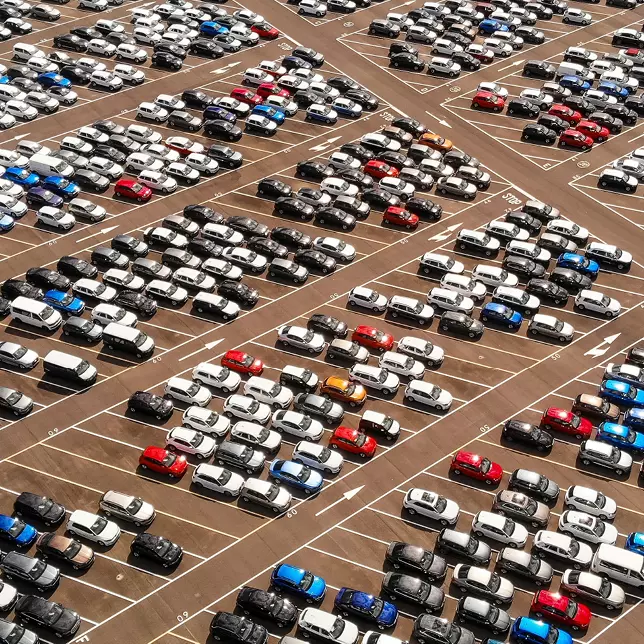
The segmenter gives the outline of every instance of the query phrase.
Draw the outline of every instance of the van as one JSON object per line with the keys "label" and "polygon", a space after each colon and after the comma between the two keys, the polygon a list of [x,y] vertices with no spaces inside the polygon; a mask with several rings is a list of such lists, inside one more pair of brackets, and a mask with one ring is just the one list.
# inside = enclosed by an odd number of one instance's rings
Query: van
{"label": "van", "polygon": [[563,62],[558,66],[555,77],[560,78],[564,76],[577,76],[585,80],[591,81],[594,80],[594,73],[590,71],[581,64],[569,62]]}
{"label": "van", "polygon": [[26,324],[51,331],[57,329],[62,323],[62,317],[55,309],[41,301],[19,296],[11,304],[11,313],[12,317]]}
{"label": "van", "polygon": [[53,157],[47,155],[35,154],[29,160],[29,169],[33,172],[45,177],[52,176],[59,176],[70,179],[73,176],[74,170],[72,166],[62,159]]}
{"label": "van", "polygon": [[93,384],[96,380],[97,376],[97,371],[95,367],[85,360],[76,356],[58,351],[52,349],[45,357],[43,361],[43,367],[46,374],[70,380],[80,384],[89,385]]}
{"label": "van", "polygon": [[644,556],[630,551],[607,544],[601,544],[594,555],[591,564],[591,571],[600,575],[622,583],[637,587],[644,587]]}
{"label": "van", "polygon": [[26,93],[21,90],[17,87],[12,85],[4,84],[6,85],[0,85],[0,101],[5,102],[12,100],[18,100],[23,101],[26,97]]}
{"label": "van", "polygon": [[135,328],[112,322],[105,326],[102,337],[105,346],[112,350],[120,349],[125,352],[133,354],[138,358],[148,358],[154,353],[155,346],[154,340],[144,332]]}

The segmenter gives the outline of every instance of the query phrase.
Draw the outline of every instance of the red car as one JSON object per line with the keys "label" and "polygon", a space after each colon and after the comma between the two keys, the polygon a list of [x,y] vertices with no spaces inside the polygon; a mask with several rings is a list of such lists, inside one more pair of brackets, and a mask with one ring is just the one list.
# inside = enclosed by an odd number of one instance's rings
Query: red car
{"label": "red car", "polygon": [[584,151],[592,148],[593,142],[592,138],[583,133],[573,129],[567,129],[560,134],[559,143],[559,147],[567,147],[576,148]]}
{"label": "red car", "polygon": [[290,98],[290,93],[286,90],[279,87],[273,83],[261,83],[257,89],[257,93],[260,97],[265,98],[271,95],[275,95],[280,96],[286,98]]}
{"label": "red car", "polygon": [[343,426],[339,426],[334,431],[329,441],[329,446],[333,449],[340,449],[359,456],[362,458],[371,458],[375,453],[377,445],[376,440],[372,437],[355,429]]}
{"label": "red car", "polygon": [[364,172],[373,177],[379,179],[386,177],[397,177],[399,174],[399,170],[383,161],[373,159],[368,161],[364,167]]}
{"label": "red car", "polygon": [[572,125],[577,125],[582,118],[581,113],[566,106],[561,104],[555,104],[549,109],[548,114],[559,117],[566,122]]}
{"label": "red car", "polygon": [[453,458],[450,467],[450,472],[456,475],[464,475],[471,478],[482,481],[487,485],[498,484],[501,480],[503,473],[502,467],[498,464],[480,455],[465,451],[459,451]]}
{"label": "red car", "polygon": [[387,351],[392,349],[394,343],[394,339],[392,335],[381,331],[373,327],[365,325],[359,325],[353,332],[351,338],[354,341],[369,348],[377,349],[382,352]]}
{"label": "red car", "polygon": [[262,38],[270,40],[274,40],[280,36],[279,30],[266,22],[262,22],[251,26],[251,31],[258,34]]}
{"label": "red car", "polygon": [[474,109],[483,109],[490,110],[494,112],[501,112],[505,106],[505,100],[501,97],[487,91],[478,91],[476,95],[472,99],[471,107]]}
{"label": "red car", "polygon": [[593,424],[587,419],[560,408],[552,407],[545,410],[540,423],[543,428],[550,431],[556,431],[573,436],[579,440],[591,438]]}
{"label": "red car", "polygon": [[229,350],[221,359],[221,365],[243,374],[249,374],[255,376],[259,376],[263,371],[264,366],[262,361],[242,351],[234,350]]}
{"label": "red car", "polygon": [[152,190],[148,187],[141,184],[136,180],[130,179],[119,179],[114,186],[114,195],[130,199],[134,199],[139,202],[149,201],[152,195]]}
{"label": "red car", "polygon": [[419,216],[408,211],[401,207],[389,206],[383,214],[382,222],[401,227],[411,230],[417,228],[419,221]]}
{"label": "red car", "polygon": [[185,456],[180,456],[161,447],[153,446],[148,446],[141,454],[139,460],[139,464],[142,469],[149,469],[155,472],[168,475],[171,478],[181,478],[188,468],[188,463]]}
{"label": "red car", "polygon": [[587,630],[591,619],[591,611],[585,604],[579,603],[564,595],[544,590],[535,593],[530,610],[536,617],[541,618],[568,626],[573,630]]}
{"label": "red car", "polygon": [[230,96],[240,101],[241,102],[253,107],[262,103],[262,97],[248,89],[242,88],[236,88],[231,91]]}
{"label": "red car", "polygon": [[581,120],[577,125],[575,129],[585,135],[591,138],[595,142],[601,142],[606,141],[609,137],[609,130],[605,127],[599,125],[591,121],[585,120]]}
{"label": "red car", "polygon": [[484,64],[490,64],[494,62],[495,56],[494,52],[490,49],[486,47],[476,44],[472,44],[465,48],[465,52],[467,53]]}

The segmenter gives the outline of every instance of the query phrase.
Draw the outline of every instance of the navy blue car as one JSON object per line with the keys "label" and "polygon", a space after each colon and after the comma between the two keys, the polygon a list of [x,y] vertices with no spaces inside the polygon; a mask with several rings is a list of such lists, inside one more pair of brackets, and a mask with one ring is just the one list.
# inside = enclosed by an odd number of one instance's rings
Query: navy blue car
{"label": "navy blue car", "polygon": [[203,112],[203,120],[222,120],[230,123],[234,125],[236,123],[237,119],[236,115],[231,112],[223,107],[211,105],[205,108]]}
{"label": "navy blue car", "polygon": [[26,194],[26,201],[29,206],[38,209],[44,206],[50,206],[58,208],[62,207],[64,203],[63,198],[55,194],[51,191],[41,187],[31,187]]}
{"label": "navy blue car", "polygon": [[338,592],[334,601],[335,608],[344,616],[355,615],[375,624],[381,628],[389,628],[395,626],[398,618],[398,610],[395,605],[378,597],[364,592],[343,587]]}

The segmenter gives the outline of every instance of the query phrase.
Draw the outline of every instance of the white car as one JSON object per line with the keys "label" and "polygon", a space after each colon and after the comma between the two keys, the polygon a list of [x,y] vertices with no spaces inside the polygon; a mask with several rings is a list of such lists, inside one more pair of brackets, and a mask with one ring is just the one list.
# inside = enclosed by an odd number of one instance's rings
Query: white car
{"label": "white car", "polygon": [[338,177],[327,177],[320,183],[320,189],[325,192],[334,196],[338,196],[342,195],[354,197],[358,195],[359,190],[358,186]]}
{"label": "white car", "polygon": [[350,291],[348,298],[349,305],[354,307],[358,306],[362,308],[376,312],[384,312],[387,308],[388,301],[387,297],[370,288],[364,287],[355,287]]}
{"label": "white car", "polygon": [[450,290],[472,299],[476,301],[480,301],[484,299],[487,293],[487,288],[482,282],[478,281],[467,275],[451,273],[445,273],[441,279],[440,284],[441,288]]}
{"label": "white car", "polygon": [[238,265],[243,269],[247,269],[254,273],[261,273],[266,269],[268,262],[266,257],[251,250],[246,248],[242,248],[235,246],[228,246],[223,251],[221,257]]}
{"label": "white car", "polygon": [[563,219],[556,219],[548,222],[546,226],[546,231],[558,234],[570,239],[578,245],[585,245],[589,237],[589,232],[586,228],[579,226],[573,222]]}
{"label": "white car", "polygon": [[446,411],[451,407],[453,400],[453,396],[447,391],[438,386],[431,383],[420,380],[411,380],[407,386],[404,393],[405,400],[419,403],[433,408],[439,411]]}
{"label": "white car", "polygon": [[332,101],[340,97],[340,93],[338,89],[332,87],[325,82],[312,81],[309,85],[309,91],[313,92],[321,97],[326,101]]}
{"label": "white car", "polygon": [[472,521],[472,530],[476,536],[480,538],[487,537],[508,545],[523,549],[528,537],[528,531],[524,526],[507,517],[488,511],[479,511]]}
{"label": "white car", "polygon": [[[138,44],[153,46],[161,41],[161,33],[160,33],[152,27],[145,26],[137,23],[134,28],[132,34],[133,37]],[[164,28],[160,25],[156,25],[161,27],[161,32]]]}
{"label": "white car", "polygon": [[297,443],[293,451],[292,460],[329,474],[336,474],[340,472],[343,466],[344,460],[343,456],[336,450],[332,450],[323,445],[305,440]]}
{"label": "white car", "polygon": [[17,100],[13,99],[4,103],[5,112],[12,117],[21,119],[25,121],[31,121],[38,117],[38,111],[36,108],[22,100]]}
{"label": "white car", "polygon": [[212,104],[222,107],[231,111],[239,118],[243,118],[249,114],[251,110],[250,106],[232,97],[225,96],[215,98]]}
{"label": "white car", "polygon": [[444,350],[440,347],[434,345],[431,341],[411,336],[404,336],[398,340],[397,351],[416,359],[433,367],[442,365],[444,359]]}
{"label": "white car", "polygon": [[203,263],[201,267],[205,271],[217,277],[238,281],[242,278],[243,272],[240,267],[232,265],[230,262],[220,258],[208,258]]}
{"label": "white car", "polygon": [[[612,168],[630,175],[639,181],[644,181],[644,162],[634,158],[623,158],[613,161]],[[635,189],[637,187],[635,183],[634,185]]]}
{"label": "white car", "polygon": [[116,45],[112,44],[101,38],[94,38],[89,40],[87,44],[87,53],[97,54],[102,56],[109,57],[113,56],[116,52]]}
{"label": "white car", "polygon": [[107,70],[107,66],[103,63],[93,58],[89,57],[82,57],[76,61],[76,65],[85,71],[91,74],[98,71],[103,71],[103,72]]}
{"label": "white car", "polygon": [[129,327],[137,327],[138,320],[135,314],[111,303],[101,303],[94,307],[91,313],[91,317],[92,321],[97,322],[103,326],[114,323]]}
{"label": "white car", "polygon": [[184,287],[201,291],[210,292],[214,291],[216,284],[216,282],[214,278],[197,269],[191,268],[185,266],[177,269],[173,274],[172,281]]}
{"label": "white car", "polygon": [[164,227],[158,226],[145,229],[144,234],[145,238],[150,243],[162,245],[168,247],[184,249],[188,244],[188,239],[183,235],[179,234],[174,231]]}
{"label": "white car", "polygon": [[136,64],[144,64],[147,60],[148,56],[145,50],[135,45],[126,43],[122,43],[116,48],[115,57],[117,61],[125,60],[130,61]]}
{"label": "white car", "polygon": [[617,510],[617,504],[613,499],[594,489],[578,485],[573,485],[567,489],[564,501],[565,507],[569,510],[577,510],[597,517],[603,521],[611,520],[615,518]]}
{"label": "white car", "polygon": [[192,483],[199,488],[203,488],[223,494],[224,496],[235,497],[239,496],[245,481],[244,477],[220,466],[205,464],[200,464],[194,471],[192,477]]}
{"label": "white car", "polygon": [[172,306],[179,306],[185,303],[188,298],[188,292],[184,289],[170,282],[162,280],[152,280],[146,287],[145,291],[147,295],[153,298],[158,298],[169,301]]}
{"label": "white car", "polygon": [[605,244],[597,242],[591,242],[586,249],[586,255],[597,259],[601,262],[605,262],[614,266],[619,270],[622,270],[630,265],[632,261],[632,254],[613,245]]}
{"label": "white car", "polygon": [[307,82],[310,86],[311,83],[320,83],[324,82],[324,78],[321,74],[317,73],[311,69],[305,68],[290,69],[288,73],[302,79]]}
{"label": "white car", "polygon": [[462,250],[473,248],[483,253],[488,257],[495,253],[500,249],[501,245],[500,241],[496,238],[491,236],[484,232],[476,230],[466,229],[461,229],[457,236],[456,245]]}
{"label": "white car", "polygon": [[351,622],[339,617],[332,613],[315,608],[308,607],[300,612],[298,619],[298,627],[301,632],[306,634],[307,638],[312,636],[335,644],[356,644],[359,637],[359,631],[357,626]]}
{"label": "white car", "polygon": [[495,82],[481,82],[478,86],[478,91],[484,91],[489,92],[503,99],[507,99],[509,94],[507,88],[503,87]]}
{"label": "white car", "polygon": [[103,275],[104,282],[114,286],[132,291],[141,292],[145,286],[145,282],[142,277],[133,275],[133,274],[125,270],[114,268],[110,268]]}
{"label": "white car", "polygon": [[266,72],[272,75],[276,78],[283,76],[287,73],[287,69],[281,65],[279,61],[271,60],[262,60],[257,66],[257,68]]}
{"label": "white car", "polygon": [[257,86],[261,85],[263,83],[272,83],[275,81],[275,77],[264,70],[256,68],[247,68],[242,77],[242,83],[246,85]]}
{"label": "white car", "polygon": [[99,502],[99,507],[106,516],[115,516],[127,522],[132,523],[137,526],[148,525],[153,521],[156,515],[154,507],[150,504],[137,497],[112,490],[109,490],[103,494]]}
{"label": "white car", "polygon": [[271,421],[271,426],[277,430],[297,437],[306,441],[317,441],[321,439],[324,433],[324,426],[318,421],[313,419],[308,416],[298,412],[286,410],[278,410],[273,413]]}
{"label": "white car", "polygon": [[28,212],[28,208],[26,204],[13,197],[4,194],[0,194],[0,213],[3,214],[8,215],[14,218],[21,218]]}
{"label": "white car", "polygon": [[217,444],[215,440],[209,436],[189,428],[181,427],[175,427],[168,432],[165,441],[165,447],[171,451],[179,451],[196,456],[200,460],[207,459],[212,456],[216,448]]}
{"label": "white car", "polygon": [[277,332],[278,340],[283,346],[291,346],[299,349],[303,349],[313,354],[319,353],[324,350],[326,343],[322,334],[314,332],[306,327],[291,325],[287,325],[279,328]]}
{"label": "white car", "polygon": [[135,141],[143,144],[152,143],[160,143],[163,138],[162,134],[148,126],[136,124],[130,124],[126,130],[126,135],[133,139]]}
{"label": "white car", "polygon": [[179,377],[172,377],[167,382],[164,388],[164,395],[175,400],[203,407],[207,406],[213,396],[208,389],[188,379]]}
{"label": "white car", "polygon": [[165,109],[169,111],[178,110],[184,110],[186,107],[185,102],[175,96],[167,94],[160,94],[155,98],[153,102],[160,107]]}
{"label": "white car", "polygon": [[400,385],[400,381],[397,375],[389,372],[386,368],[357,363],[352,366],[349,370],[348,375],[349,380],[353,382],[358,382],[364,386],[379,391],[386,396],[396,392]]}
{"label": "white car", "polygon": [[71,151],[81,155],[88,155],[93,152],[94,146],[88,142],[74,136],[66,136],[61,140],[60,147],[63,149]]}
{"label": "white car", "polygon": [[230,28],[230,35],[241,42],[243,44],[247,46],[255,46],[259,41],[259,35],[249,29],[250,28],[243,24],[238,22]]}
{"label": "white car", "polygon": [[413,379],[419,380],[423,378],[425,371],[425,367],[423,363],[408,355],[391,351],[387,351],[379,357],[379,366],[393,373]]}
{"label": "white car", "polygon": [[185,163],[190,167],[207,176],[213,176],[219,172],[219,165],[217,161],[201,153],[190,153],[185,159]]}
{"label": "white car", "polygon": [[87,165],[87,169],[95,172],[102,176],[106,176],[108,179],[117,180],[121,178],[124,172],[124,168],[118,164],[106,158],[95,156],[90,158]]}
{"label": "white car", "polygon": [[440,38],[435,40],[432,46],[431,53],[441,55],[447,56],[451,56],[455,53],[459,53],[463,52],[463,47],[459,45],[448,39]]}
{"label": "white car", "polygon": [[95,280],[86,278],[82,278],[72,284],[72,291],[82,299],[89,298],[98,300],[102,302],[110,302],[116,298],[117,292],[115,289]]}
{"label": "white car", "polygon": [[227,434],[231,426],[230,420],[226,417],[214,411],[198,406],[190,406],[184,413],[182,419],[183,426],[211,435],[222,438]]}
{"label": "white car", "polygon": [[123,80],[115,74],[107,71],[94,71],[90,77],[89,88],[101,88],[111,92],[115,92],[123,88]]}
{"label": "white car", "polygon": [[169,116],[169,111],[155,103],[151,102],[143,102],[138,105],[136,116],[137,120],[144,119],[162,123],[167,121]]}
{"label": "white car", "polygon": [[417,42],[423,44],[430,45],[435,41],[438,36],[436,32],[431,30],[427,27],[420,25],[411,25],[407,31],[406,40],[412,42]]}
{"label": "white car", "polygon": [[487,48],[491,50],[496,56],[505,57],[509,57],[513,52],[513,48],[508,44],[497,38],[491,37],[492,38],[487,38],[483,41],[483,45]]}
{"label": "white car", "polygon": [[276,132],[278,127],[277,123],[261,115],[251,113],[246,119],[245,123],[247,131],[258,131],[258,130],[266,136],[270,136]]}
{"label": "white car", "polygon": [[328,158],[329,165],[337,169],[357,169],[361,168],[362,164],[360,160],[343,152],[337,151],[330,154]]}
{"label": "white car", "polygon": [[562,590],[566,590],[571,596],[579,597],[584,601],[592,602],[605,607],[608,610],[620,610],[624,607],[626,596],[623,589],[618,585],[607,580],[605,577],[588,572],[578,572],[567,568],[563,573],[560,583]]}
{"label": "white car", "polygon": [[234,424],[230,433],[230,437],[232,441],[245,443],[255,448],[261,449],[271,452],[279,450],[282,439],[279,432],[267,429],[261,425],[254,422],[240,421]]}
{"label": "white car", "polygon": [[327,12],[327,5],[322,3],[317,0],[301,0],[298,5],[298,13],[301,15],[309,15],[314,16],[319,18],[325,16]]}
{"label": "white car", "polygon": [[461,274],[464,272],[464,264],[445,254],[431,252],[427,252],[422,255],[419,264],[419,269],[425,274],[430,274],[434,272],[444,273]]}
{"label": "white car", "polygon": [[43,111],[48,114],[56,112],[60,105],[59,101],[44,92],[36,91],[30,91],[25,98],[25,102],[35,108]]}
{"label": "white car", "polygon": [[284,409],[288,408],[292,402],[294,397],[293,392],[288,388],[265,377],[251,376],[246,382],[244,386],[244,395],[259,401],[273,407]]}
{"label": "white car", "polygon": [[269,105],[277,108],[284,112],[287,117],[291,117],[296,115],[298,111],[298,105],[293,101],[288,99],[288,98],[276,95],[270,95],[262,101],[264,105]]}
{"label": "white car", "polygon": [[223,408],[225,415],[230,418],[237,417],[248,421],[266,424],[271,416],[271,408],[267,405],[257,401],[255,399],[248,396],[233,394],[226,399]]}
{"label": "white car", "polygon": [[205,150],[204,145],[185,136],[170,136],[165,139],[165,144],[172,149],[181,148],[182,150],[182,154],[194,154],[192,153],[202,154]]}
{"label": "white car", "polygon": [[30,57],[26,62],[26,64],[29,68],[38,73],[59,73],[59,66],[46,58],[38,56]]}
{"label": "white car", "polygon": [[240,246],[244,241],[243,234],[233,229],[226,225],[222,224],[206,223],[202,229],[202,236],[227,246]]}
{"label": "white car", "polygon": [[471,271],[472,278],[488,286],[496,287],[499,286],[505,286],[516,287],[519,281],[517,276],[500,267],[481,264],[477,264]]}
{"label": "white car", "polygon": [[75,510],[70,515],[66,525],[66,529],[70,534],[82,537],[86,539],[94,542],[101,546],[110,546],[116,543],[120,536],[121,530],[115,522],[108,520],[101,516],[82,510]]}
{"label": "white car", "polygon": [[360,138],[360,143],[369,149],[383,151],[387,150],[395,152],[399,152],[402,146],[402,144],[398,141],[379,133],[367,133]]}
{"label": "white car", "polygon": [[397,177],[385,177],[380,179],[379,183],[379,187],[388,192],[399,197],[402,201],[406,201],[414,196],[415,192],[415,188],[413,184],[405,181]]}
{"label": "white car", "polygon": [[589,13],[576,8],[567,8],[562,17],[562,22],[565,24],[572,24],[586,26],[592,24],[592,15]]}
{"label": "white car", "polygon": [[451,526],[457,523],[460,513],[460,509],[458,504],[452,500],[439,495],[437,493],[419,488],[411,488],[405,495],[403,502],[403,507],[412,515],[417,514],[439,522],[443,526]]}
{"label": "white car", "polygon": [[143,70],[135,68],[128,64],[121,63],[114,66],[114,75],[122,81],[134,85],[138,85],[144,82],[146,78],[145,73]]}
{"label": "white car", "polygon": [[167,31],[161,34],[161,42],[168,44],[177,46],[185,50],[192,44],[190,39],[175,32]]}
{"label": "white car", "polygon": [[427,296],[427,302],[432,306],[445,310],[461,312],[470,315],[474,308],[474,301],[470,298],[453,290],[439,287],[434,287],[429,292]]}
{"label": "white car", "polygon": [[560,320],[553,316],[541,314],[536,314],[529,323],[528,332],[533,335],[539,335],[539,334],[558,339],[561,342],[568,342],[572,340],[575,332],[573,326],[566,322]]}
{"label": "white car", "polygon": [[202,362],[195,367],[192,372],[192,379],[201,385],[206,385],[216,389],[225,394],[236,391],[241,383],[241,376],[227,367],[206,362]]}
{"label": "white car", "polygon": [[535,550],[543,555],[550,555],[564,560],[575,569],[589,568],[593,555],[593,551],[589,545],[566,535],[554,531],[540,530],[535,535],[533,539],[533,543]]}
{"label": "white car", "polygon": [[432,57],[427,63],[427,67],[428,73],[446,75],[451,78],[457,77],[461,71],[461,65],[453,61],[449,58],[441,57]]}
{"label": "white car", "polygon": [[175,150],[170,149],[164,145],[155,143],[151,144],[142,145],[141,152],[160,160],[165,164],[178,161],[181,159],[180,154]]}
{"label": "white car", "polygon": [[577,294],[575,298],[575,306],[580,310],[587,310],[604,315],[605,317],[610,318],[617,316],[621,310],[621,305],[619,301],[604,294],[598,291],[588,289],[584,289]]}
{"label": "white car", "polygon": [[138,181],[142,184],[154,190],[157,190],[165,194],[173,193],[176,190],[178,185],[176,180],[160,172],[151,170],[143,170],[138,177]]}
{"label": "white car", "polygon": [[356,256],[356,249],[351,245],[342,240],[332,237],[315,237],[312,242],[313,248],[326,254],[329,255],[335,259],[346,262],[351,262]]}
{"label": "white car", "polygon": [[91,143],[96,144],[103,144],[107,143],[110,139],[109,135],[99,130],[92,126],[82,126],[77,132],[79,138],[86,140]]}
{"label": "white car", "polygon": [[561,514],[558,525],[558,529],[565,535],[581,539],[592,544],[606,543],[612,545],[616,543],[618,532],[615,526],[585,512],[576,510],[567,510]]}
{"label": "white car", "polygon": [[60,229],[66,231],[74,227],[76,221],[74,216],[58,208],[50,206],[44,206],[36,212],[36,218],[38,222],[49,227]]}
{"label": "white car", "polygon": [[303,79],[299,77],[292,74],[287,74],[277,79],[277,85],[281,88],[286,89],[292,94],[299,90],[306,91],[309,87],[309,83]]}

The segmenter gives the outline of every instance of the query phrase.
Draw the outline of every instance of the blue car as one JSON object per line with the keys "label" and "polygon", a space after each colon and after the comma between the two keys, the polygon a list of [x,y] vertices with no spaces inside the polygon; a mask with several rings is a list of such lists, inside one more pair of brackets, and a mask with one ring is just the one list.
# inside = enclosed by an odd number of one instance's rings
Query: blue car
{"label": "blue car", "polygon": [[37,538],[38,534],[37,530],[32,526],[17,518],[6,515],[0,515],[0,536],[18,546],[25,547],[31,546]]}
{"label": "blue car", "polygon": [[222,107],[216,106],[209,106],[204,109],[203,116],[203,120],[222,120],[228,122],[232,124],[236,124],[237,118],[235,114],[226,109]]}
{"label": "blue car", "polygon": [[0,214],[0,232],[7,232],[11,230],[15,226],[15,222],[14,218],[6,214]]}
{"label": "blue car", "polygon": [[603,380],[600,386],[599,395],[604,398],[619,405],[628,406],[644,407],[644,389],[639,389],[621,381],[613,380]]}
{"label": "blue car", "polygon": [[317,602],[322,600],[326,593],[326,584],[325,580],[304,569],[288,564],[278,564],[274,569],[271,575],[271,585],[278,590],[285,590],[302,597],[308,601]]}
{"label": "blue car", "polygon": [[638,554],[644,555],[644,533],[640,532],[633,532],[628,535],[625,545],[625,549]]}
{"label": "blue car", "polygon": [[0,84],[10,84],[12,79],[8,76],[5,75],[0,77]]}
{"label": "blue car", "polygon": [[285,119],[285,114],[281,111],[272,106],[268,105],[257,105],[252,109],[252,114],[257,114],[265,117],[279,125],[283,124]]}
{"label": "blue car", "polygon": [[607,81],[603,81],[598,85],[597,89],[604,92],[610,96],[617,98],[619,100],[625,100],[629,96],[629,92],[627,88],[620,86],[615,83]]}
{"label": "blue car", "polygon": [[624,425],[608,422],[604,422],[599,425],[596,436],[596,439],[612,444],[627,451],[644,453],[644,434],[636,431]]}
{"label": "blue car", "polygon": [[627,410],[623,418],[623,424],[630,428],[634,429],[636,431],[644,431],[644,409],[634,407]]}
{"label": "blue car", "polygon": [[574,75],[567,75],[562,77],[559,81],[559,85],[564,88],[568,89],[575,94],[579,94],[592,88],[592,84],[590,82],[578,76]]}
{"label": "blue car", "polygon": [[589,276],[592,278],[596,277],[599,271],[599,264],[595,261],[575,253],[564,253],[557,258],[557,267],[568,268]]}
{"label": "blue car", "polygon": [[7,179],[21,186],[28,188],[37,186],[40,182],[40,178],[38,174],[34,173],[22,168],[14,167],[8,167],[4,173],[3,178]]}
{"label": "blue car", "polygon": [[519,328],[523,322],[523,318],[521,314],[502,304],[498,303],[487,303],[482,309],[480,315],[481,321],[486,322],[491,321],[511,329]]}
{"label": "blue car", "polygon": [[504,24],[496,19],[488,18],[480,22],[478,26],[479,32],[482,35],[488,35],[492,34],[497,31],[507,32],[509,29],[508,25]]}
{"label": "blue car", "polygon": [[285,56],[282,60],[282,64],[287,70],[298,69],[312,69],[313,65],[308,61],[298,56],[291,55],[289,56]]}
{"label": "blue car", "polygon": [[26,194],[26,201],[28,205],[36,210],[43,206],[50,206],[58,208],[62,207],[64,204],[63,198],[44,188],[38,186],[30,188],[29,189]]}
{"label": "blue car", "polygon": [[66,313],[73,316],[79,316],[84,312],[85,306],[84,301],[65,292],[56,290],[48,290],[43,297],[43,301],[59,311]]}
{"label": "blue car", "polygon": [[570,634],[551,625],[528,617],[523,616],[516,619],[513,624],[510,634],[510,639],[519,642],[525,642],[528,644],[572,644],[573,640]]}
{"label": "blue car", "polygon": [[324,480],[321,474],[316,470],[293,461],[281,459],[276,459],[270,464],[269,475],[277,481],[291,486],[304,491],[307,494],[313,494],[319,492],[322,488]]}
{"label": "blue car", "polygon": [[80,185],[74,183],[63,177],[57,176],[49,176],[44,179],[42,183],[42,187],[65,199],[71,199],[79,195],[81,191]]}
{"label": "blue car", "polygon": [[381,628],[389,628],[395,626],[398,616],[398,610],[395,605],[380,598],[364,592],[342,587],[338,592],[335,598],[334,603],[335,608],[343,615],[355,615],[375,624]]}
{"label": "blue car", "polygon": [[226,35],[229,33],[229,29],[223,26],[216,22],[212,21],[206,21],[200,24],[199,29],[202,34],[209,36]]}
{"label": "blue car", "polygon": [[70,80],[57,73],[53,72],[48,72],[39,75],[37,79],[40,84],[45,88],[55,87],[70,88],[71,90],[72,84]]}

